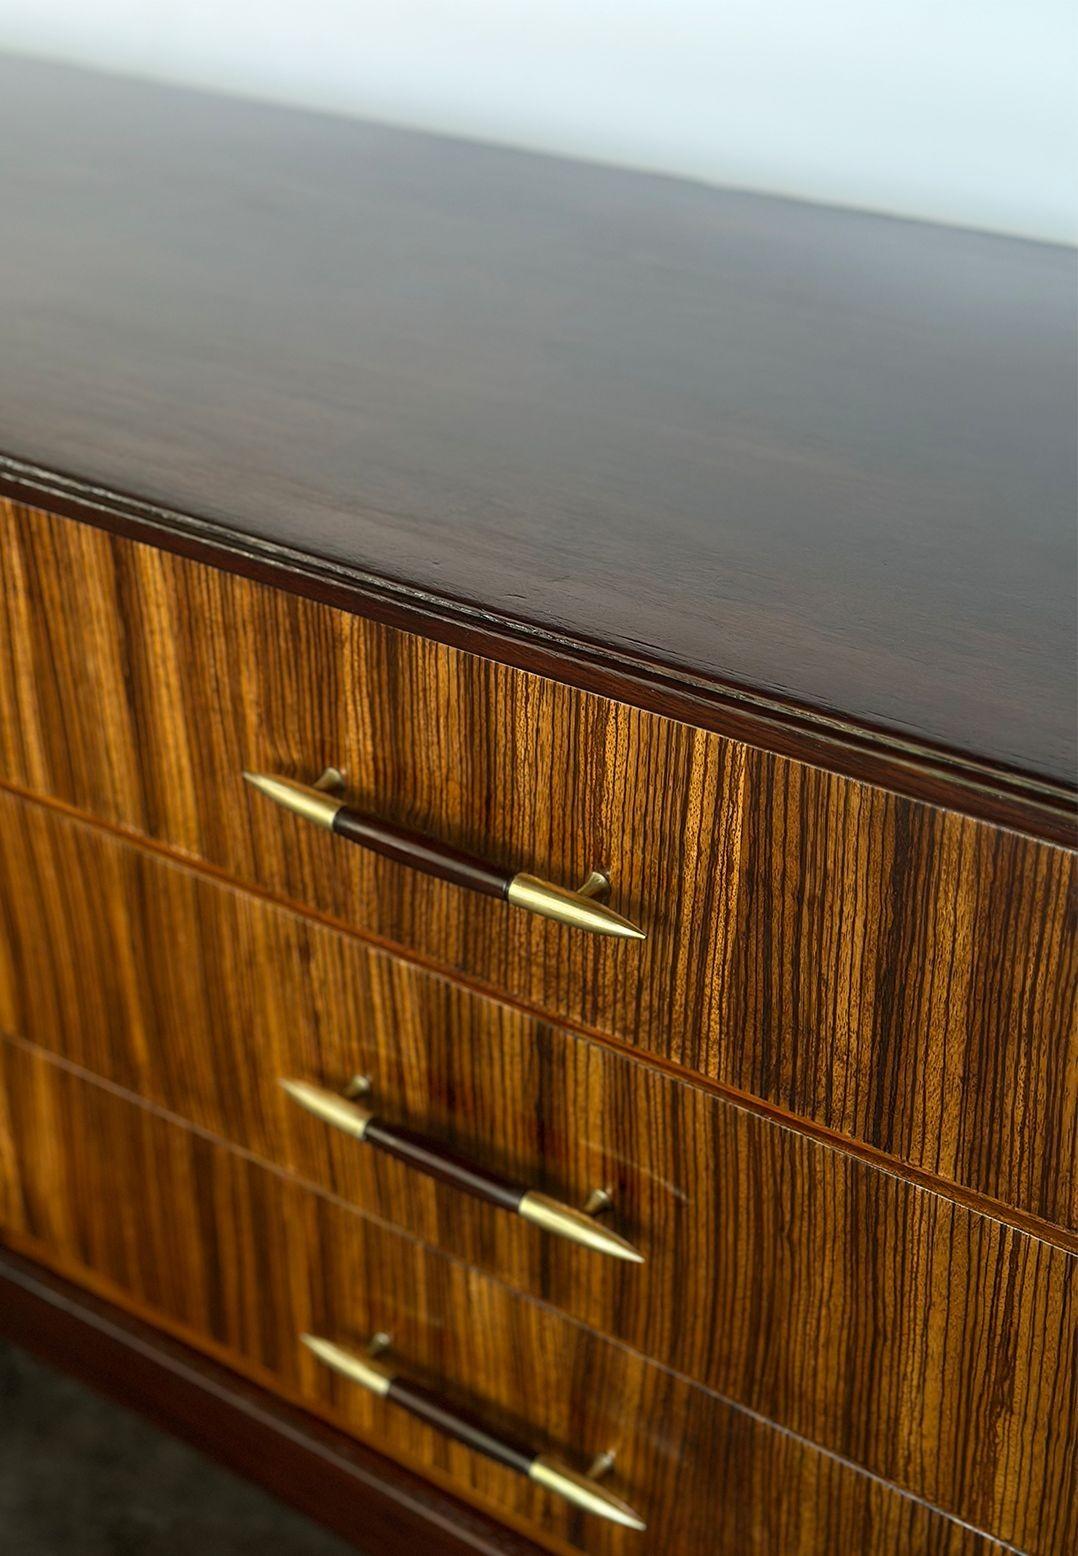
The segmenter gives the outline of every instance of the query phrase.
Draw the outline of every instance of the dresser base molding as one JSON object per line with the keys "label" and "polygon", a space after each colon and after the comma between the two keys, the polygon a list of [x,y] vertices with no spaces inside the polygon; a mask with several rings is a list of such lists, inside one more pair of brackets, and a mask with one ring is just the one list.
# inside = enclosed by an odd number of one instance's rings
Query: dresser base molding
{"label": "dresser base molding", "polygon": [[404,1556],[540,1556],[540,1547],[340,1432],[27,1259],[0,1246],[0,1336],[161,1426],[368,1552]]}

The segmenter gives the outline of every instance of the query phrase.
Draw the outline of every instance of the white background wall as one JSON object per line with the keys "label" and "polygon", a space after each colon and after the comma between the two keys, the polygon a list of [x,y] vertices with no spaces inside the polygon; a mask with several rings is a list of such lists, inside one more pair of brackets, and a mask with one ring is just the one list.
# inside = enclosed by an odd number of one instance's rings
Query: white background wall
{"label": "white background wall", "polygon": [[822,200],[1067,241],[1078,236],[1078,3],[1074,0],[256,0],[0,0],[0,47],[487,139]]}

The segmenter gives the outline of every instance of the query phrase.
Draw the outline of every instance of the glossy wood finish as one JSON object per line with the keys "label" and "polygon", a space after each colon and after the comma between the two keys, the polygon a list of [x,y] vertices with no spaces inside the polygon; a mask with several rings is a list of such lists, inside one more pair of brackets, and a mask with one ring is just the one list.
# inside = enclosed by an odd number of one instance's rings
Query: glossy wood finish
{"label": "glossy wood finish", "polygon": [[834,718],[664,670],[598,644],[547,635],[486,610],[446,601],[347,569],[52,472],[45,471],[0,453],[0,497],[107,529],[113,533],[472,653],[750,744],[1005,827],[1015,827],[1037,838],[1073,847],[1077,833],[1074,791],[946,752],[932,752]]}
{"label": "glossy wood finish", "polygon": [[[660,1369],[458,1264],[372,1224],[212,1143],[18,1048],[3,1045],[5,1116],[0,1140],[11,1168],[0,1181],[7,1238],[120,1293],[196,1343],[231,1357],[238,1368],[408,1461],[580,1548],[598,1553],[775,1552],[981,1552],[993,1543],[877,1480]],[[643,1536],[568,1513],[524,1481],[326,1372],[293,1343],[297,1331],[330,1329],[346,1344],[385,1328],[412,1373],[442,1383],[450,1377],[461,1404],[482,1404],[484,1415],[587,1457],[598,1448],[617,1448],[615,1481],[650,1518]],[[1028,1448],[1019,1465],[1004,1452],[980,1465],[981,1496],[1032,1550],[1062,1550],[1073,1537],[1062,1483],[1049,1496],[1029,1481]],[[1059,1476],[1067,1470],[1066,1422],[1058,1419],[1039,1448]],[[127,1213],[113,1213],[121,1194]]]}
{"label": "glossy wood finish", "polygon": [[[995,1531],[981,1500],[986,1461],[1016,1463],[1025,1444],[1022,1486],[1043,1488],[1054,1473],[1049,1443],[1059,1402],[1072,1384],[1078,1317],[1076,1239],[1066,1249],[1009,1228],[632,1061],[404,967],[354,941],[25,806],[43,836],[21,865],[68,889],[72,921],[107,925],[96,937],[26,903],[23,938],[12,936],[11,980],[0,977],[0,1019],[103,1076],[514,1285],[829,1449]],[[578,1204],[598,1184],[612,1188],[615,1226],[641,1247],[647,1265],[626,1267],[557,1241],[348,1140],[296,1110],[275,1082],[285,1072],[341,1087],[355,1070],[372,1075],[378,1100],[520,1178]],[[78,883],[102,887],[95,915]]]}
{"label": "glossy wood finish", "polygon": [[[996,1537],[1032,1553],[1075,1549],[1078,1141],[1073,852],[1076,742],[1074,256],[1067,251],[711,190],[0,61],[0,126],[20,152],[1,176],[0,501],[0,827],[0,1228],[4,1237],[332,1424],[283,1428],[332,1460],[330,1505],[351,1485],[411,1549],[524,1549],[439,1489],[479,1504],[557,1553],[982,1553]],[[501,894],[508,865],[570,885],[602,866],[646,946],[590,941],[458,889]],[[519,1479],[523,1446],[478,1458],[493,1443],[534,1445],[579,1463],[616,1446],[616,1485],[650,1520],[644,1541],[572,1513]],[[577,1205],[598,1186],[648,1263],[634,1269],[560,1243],[459,1189],[511,1201],[520,1182]],[[243,789],[243,767],[311,780],[329,763],[351,779],[340,830],[390,858],[343,849]],[[368,1071],[395,1161],[300,1114],[276,1083],[285,1074],[340,1088]],[[328,1377],[297,1343],[303,1329],[355,1346],[389,1328],[409,1415]],[[338,1426],[386,1446],[387,1461],[332,1449]]]}
{"label": "glossy wood finish", "polygon": [[[51,795],[320,911],[553,1017],[626,1042],[1047,1220],[1071,1221],[1075,1194],[1075,942],[1067,898],[1075,877],[1074,854],[383,627],[61,519],[9,506],[0,510],[0,547],[7,573],[0,624],[0,777],[29,791]],[[309,781],[331,763],[347,770],[353,792],[399,820],[473,850],[519,861],[545,877],[573,883],[600,866],[613,876],[612,906],[648,931],[647,943],[625,945],[574,934],[341,844],[248,791],[239,770],[288,770]]]}
{"label": "glossy wood finish", "polygon": [[397,1464],[138,1319],[0,1247],[0,1335],[148,1417],[263,1486],[367,1552],[383,1556],[538,1556],[539,1547]]}
{"label": "glossy wood finish", "polygon": [[1075,381],[1074,259],[1071,250],[742,194],[16,61],[0,73],[0,139],[18,148],[2,185],[0,448],[24,461],[151,501],[264,541],[396,589],[398,598],[512,620],[550,642],[600,643],[659,673],[726,689],[766,712],[776,706],[883,733],[888,748],[939,749],[1072,788],[1075,756],[1073,637]]}

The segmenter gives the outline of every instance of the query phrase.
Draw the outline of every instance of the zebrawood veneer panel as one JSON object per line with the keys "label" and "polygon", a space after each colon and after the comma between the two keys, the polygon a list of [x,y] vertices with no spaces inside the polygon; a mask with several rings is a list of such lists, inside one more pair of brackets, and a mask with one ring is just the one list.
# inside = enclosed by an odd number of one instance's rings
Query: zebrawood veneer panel
{"label": "zebrawood veneer panel", "polygon": [[[1075,1385],[1076,1260],[1064,1252],[639,1063],[417,970],[346,936],[39,807],[9,798],[0,801],[0,1024],[391,1221],[862,1465],[978,1523],[1013,1517],[1013,1500],[1052,1495],[1061,1471],[1059,1403]],[[613,1188],[616,1223],[647,1255],[645,1267],[627,1266],[570,1246],[444,1187],[311,1119],[280,1093],[279,1074],[341,1088],[356,1071],[374,1077],[376,1107],[513,1178],[579,1203],[598,1184]]]}
{"label": "zebrawood veneer panel", "polygon": [[[474,1496],[598,1556],[695,1556],[852,1551],[877,1556],[909,1551],[929,1556],[978,1556],[999,1547],[906,1495],[654,1366],[460,1264],[367,1221],[201,1137],[8,1044],[0,1044],[1,1220],[18,1244],[102,1281],[201,1344],[225,1348],[235,1364],[408,1462],[427,1466]],[[522,1430],[539,1445],[587,1454],[616,1446],[616,1483],[647,1515],[648,1533],[635,1535],[567,1511],[523,1481],[319,1368],[294,1340],[299,1331],[314,1330],[354,1345],[379,1328],[390,1332],[402,1367],[481,1409],[492,1425]],[[1066,1507],[1054,1501],[1035,1508],[1041,1550],[1063,1549],[1068,1536]]]}
{"label": "zebrawood veneer panel", "polygon": [[[80,525],[8,504],[0,506],[5,582],[0,619],[0,777],[155,838],[482,981],[559,1019],[599,1029],[1047,1219],[1075,1225],[1078,1112],[1075,1084],[1074,953],[1065,910],[1074,857],[1065,851],[447,648]],[[241,782],[243,766],[313,778],[327,762],[341,766],[368,807],[487,856],[572,884],[597,865],[611,869],[616,907],[649,930],[647,944],[617,944],[570,932],[367,854],[284,814]]]}

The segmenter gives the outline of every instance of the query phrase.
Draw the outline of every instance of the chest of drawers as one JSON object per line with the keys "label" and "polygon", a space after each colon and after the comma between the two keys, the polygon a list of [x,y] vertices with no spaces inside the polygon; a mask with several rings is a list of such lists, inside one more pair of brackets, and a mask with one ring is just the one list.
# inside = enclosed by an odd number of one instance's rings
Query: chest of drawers
{"label": "chest of drawers", "polygon": [[[0,336],[0,1327],[186,1432],[353,1538],[381,1550],[632,1553],[1069,1551],[1075,1547],[1078,1059],[1074,1017],[1073,400],[1066,333],[1074,265],[1067,251],[727,194],[26,65],[0,67],[0,102],[24,149],[0,275],[11,302]],[[337,777],[298,808],[273,804],[244,773],[310,786]],[[563,921],[574,916],[639,927],[634,938]]]}

